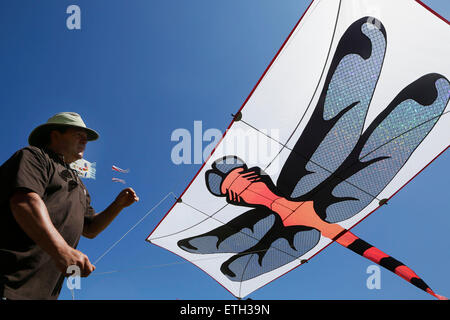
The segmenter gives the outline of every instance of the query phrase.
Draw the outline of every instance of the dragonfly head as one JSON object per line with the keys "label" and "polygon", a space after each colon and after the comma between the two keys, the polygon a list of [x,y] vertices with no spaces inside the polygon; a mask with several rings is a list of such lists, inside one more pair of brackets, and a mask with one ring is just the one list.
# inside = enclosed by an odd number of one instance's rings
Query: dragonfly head
{"label": "dragonfly head", "polygon": [[246,170],[247,168],[246,164],[242,160],[235,156],[225,156],[225,157],[218,159],[211,164],[211,169],[206,172],[205,177],[206,181],[206,185],[209,191],[213,194],[217,196],[222,196],[226,195],[222,191],[222,186],[224,181],[229,174],[234,170],[238,169],[242,170]]}

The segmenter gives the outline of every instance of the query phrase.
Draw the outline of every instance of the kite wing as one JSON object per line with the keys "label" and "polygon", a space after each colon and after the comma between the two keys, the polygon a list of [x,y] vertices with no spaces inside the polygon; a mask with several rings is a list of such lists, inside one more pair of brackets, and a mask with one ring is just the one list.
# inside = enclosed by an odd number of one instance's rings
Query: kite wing
{"label": "kite wing", "polygon": [[[348,154],[343,147],[330,159],[332,170],[323,165],[319,166],[315,163],[325,163],[317,159],[308,162],[306,166],[308,174],[302,176],[295,186],[291,185],[288,189],[290,198],[302,200],[312,200],[315,204],[315,210],[325,221],[333,223],[344,221],[359,213],[373,201],[377,204],[384,199],[378,195],[394,178],[415,151],[443,116],[450,97],[450,82],[440,74],[428,74],[415,81],[402,90],[392,102],[375,118],[370,125],[361,135],[355,134],[356,139],[351,145],[346,138],[340,141],[341,146],[352,146]],[[302,158],[301,153],[302,147],[305,143],[305,139],[300,139],[297,143],[279,178],[278,183],[291,179],[299,169],[291,160]],[[322,146],[331,139],[333,144],[339,144],[338,135],[332,134],[333,130],[345,130],[336,125],[327,135],[311,158],[326,159]],[[345,152],[345,158],[341,157]]]}
{"label": "kite wing", "polygon": [[[448,23],[442,21],[414,0],[369,0],[364,2],[353,0],[312,1],[312,3],[240,110],[241,121],[233,121],[219,144],[182,195],[147,239],[197,265],[237,297],[243,297],[308,260],[332,242],[315,229],[302,226],[284,227],[282,219],[266,206],[254,204],[248,196],[242,201],[242,193],[227,193],[223,187],[237,171],[255,184],[262,182],[269,188],[258,193],[269,199],[271,195],[283,197],[292,201],[312,201],[321,218],[349,229],[379,207],[379,200],[391,197],[436,157],[449,147],[450,135],[448,110],[450,67],[442,63],[450,55],[450,43],[440,41],[449,37]],[[397,16],[402,11],[401,24]]]}

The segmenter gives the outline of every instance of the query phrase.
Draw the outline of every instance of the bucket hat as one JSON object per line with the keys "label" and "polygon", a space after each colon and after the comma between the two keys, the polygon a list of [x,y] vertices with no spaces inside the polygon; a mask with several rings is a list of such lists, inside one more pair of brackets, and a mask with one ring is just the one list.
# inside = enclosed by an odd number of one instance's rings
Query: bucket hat
{"label": "bucket hat", "polygon": [[44,124],[40,125],[33,130],[28,137],[28,141],[30,145],[35,146],[42,146],[45,142],[51,130],[62,127],[70,127],[81,128],[85,130],[87,134],[87,140],[90,141],[96,140],[99,138],[99,134],[94,130],[87,127],[82,119],[80,115],[74,112],[62,112],[53,116]]}

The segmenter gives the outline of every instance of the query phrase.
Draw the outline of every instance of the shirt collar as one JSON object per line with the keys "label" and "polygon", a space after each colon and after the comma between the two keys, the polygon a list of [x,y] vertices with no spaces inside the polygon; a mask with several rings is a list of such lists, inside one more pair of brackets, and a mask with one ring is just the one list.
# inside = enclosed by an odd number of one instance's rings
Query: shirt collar
{"label": "shirt collar", "polygon": [[64,156],[62,154],[58,153],[57,153],[48,147],[43,147],[42,149],[49,157],[58,162],[62,164],[67,167],[68,166],[65,162],[64,160]]}

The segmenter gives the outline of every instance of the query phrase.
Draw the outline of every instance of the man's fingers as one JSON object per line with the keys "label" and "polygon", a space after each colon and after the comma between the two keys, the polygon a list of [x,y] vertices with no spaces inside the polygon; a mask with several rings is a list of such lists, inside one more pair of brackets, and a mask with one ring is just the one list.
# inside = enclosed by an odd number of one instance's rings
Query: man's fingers
{"label": "man's fingers", "polygon": [[130,187],[127,188],[121,191],[124,193],[129,194],[136,195],[135,191]]}
{"label": "man's fingers", "polygon": [[78,262],[77,260],[77,264],[80,269],[80,276],[82,277],[86,277],[95,270],[95,266],[93,266],[86,255],[80,252],[80,256]]}
{"label": "man's fingers", "polygon": [[85,277],[89,276],[92,272],[96,269],[94,265],[92,265],[89,261],[89,265],[87,265],[87,268],[85,273]]}
{"label": "man's fingers", "polygon": [[139,201],[139,198],[136,193],[133,189],[129,187],[121,191],[122,192],[118,195],[120,196],[127,197],[128,200]]}
{"label": "man's fingers", "polygon": [[91,264],[89,260],[87,259],[84,264],[81,270],[81,277],[86,277],[90,275],[90,273],[91,273],[95,270],[95,266]]}

